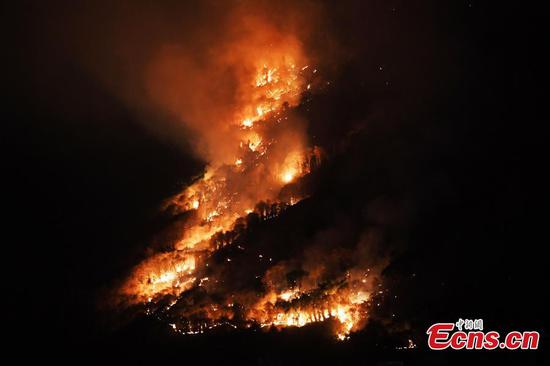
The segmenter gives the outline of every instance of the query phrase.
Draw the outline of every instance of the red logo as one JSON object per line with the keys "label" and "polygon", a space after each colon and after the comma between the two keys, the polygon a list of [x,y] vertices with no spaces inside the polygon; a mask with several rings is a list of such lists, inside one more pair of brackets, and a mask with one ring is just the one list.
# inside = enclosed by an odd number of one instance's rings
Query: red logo
{"label": "red logo", "polygon": [[434,324],[427,330],[428,338],[428,346],[433,350],[444,350],[448,348],[456,350],[466,349],[469,350],[493,350],[497,348],[513,350],[519,349],[526,350],[534,350],[538,349],[540,334],[536,331],[511,331],[502,338],[498,332],[494,331],[483,332],[483,322],[481,318],[474,321],[460,319],[455,323],[438,323]]}

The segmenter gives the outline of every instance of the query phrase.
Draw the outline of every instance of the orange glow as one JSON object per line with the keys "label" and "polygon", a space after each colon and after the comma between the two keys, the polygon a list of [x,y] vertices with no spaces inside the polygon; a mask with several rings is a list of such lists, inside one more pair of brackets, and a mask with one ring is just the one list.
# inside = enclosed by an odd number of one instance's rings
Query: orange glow
{"label": "orange glow", "polygon": [[[334,319],[336,323],[335,334],[339,340],[345,340],[352,331],[360,327],[367,314],[365,306],[370,298],[369,293],[362,290],[355,291],[341,289],[332,291],[313,303],[302,303],[300,300],[306,293],[297,288],[282,291],[277,295],[267,295],[255,305],[254,309],[249,312],[248,316],[258,321],[263,328],[273,326],[277,328],[286,327],[302,327],[308,324]],[[273,307],[277,307],[277,301],[282,301],[287,304],[279,309]]]}
{"label": "orange glow", "polygon": [[292,181],[294,177],[294,173],[290,171],[286,171],[288,172],[283,173],[282,177],[281,177],[283,182],[286,183],[288,183]]}
{"label": "orange glow", "polygon": [[[306,75],[312,76],[301,42],[291,35],[282,34],[268,25],[262,24],[242,40],[231,43],[219,53],[219,62],[235,71],[236,87],[229,93],[236,98],[227,102],[209,100],[212,89],[200,94],[201,83],[186,85],[187,78],[177,79],[184,84],[169,87],[154,78],[152,82],[163,102],[171,110],[192,121],[191,129],[198,134],[199,148],[207,163],[204,174],[165,203],[165,207],[176,215],[186,213],[185,218],[173,236],[170,249],[165,252],[154,254],[136,266],[119,290],[127,304],[158,304],[168,310],[192,289],[204,291],[220,288],[221,278],[207,272],[207,260],[222,247],[233,243],[229,234],[237,226],[246,224],[246,216],[255,213],[261,219],[273,218],[302,199],[301,193],[292,191],[301,177],[310,173],[321,160],[321,148],[309,146],[303,122],[287,110],[300,104],[303,92],[312,87]],[[260,253],[256,258],[263,263],[274,263],[261,277],[266,289],[261,295],[235,294],[236,299],[230,298],[195,306],[190,302],[176,307],[182,314],[177,318],[202,318],[204,322],[187,330],[172,319],[170,325],[174,331],[187,334],[196,334],[228,322],[235,316],[238,303],[246,321],[265,327],[301,327],[311,323],[333,319],[336,324],[335,335],[340,339],[346,339],[350,333],[360,328],[366,318],[371,284],[362,279],[339,278],[332,287],[314,282],[289,288],[285,282],[273,283],[266,280],[269,271],[277,266],[275,259]],[[167,66],[180,65],[172,54],[162,56],[153,75],[166,76],[160,81],[173,80],[166,74]],[[230,268],[239,262],[233,255],[217,261]],[[177,92],[180,87],[186,90],[183,99]],[[179,104],[182,100],[189,105],[181,111]],[[188,60],[183,57],[183,65],[189,67]],[[208,75],[207,80],[217,82]]]}
{"label": "orange glow", "polygon": [[[260,121],[264,125],[276,123],[273,114],[283,112],[283,105],[294,106],[298,104],[306,84],[303,74],[305,58],[296,40],[291,37],[280,37],[279,44],[264,50],[258,48],[250,49],[251,45],[244,43],[237,45],[242,54],[257,56],[257,60],[245,59],[243,65],[248,72],[241,75],[242,84],[238,88],[239,102],[227,119],[228,125],[233,126],[233,132],[223,136],[225,145],[228,137],[236,148],[237,156],[230,160],[232,165],[238,168],[238,174],[229,176],[224,159],[211,161],[203,177],[166,202],[176,213],[195,210],[196,218],[194,224],[188,225],[174,244],[174,252],[150,257],[145,263],[137,267],[124,288],[125,293],[137,299],[148,298],[167,293],[180,294],[185,280],[173,266],[184,266],[196,251],[216,251],[210,240],[217,233],[231,230],[237,219],[252,212],[252,208],[260,201],[274,200],[278,191],[285,184],[309,172],[305,167],[308,153],[300,135],[294,132],[287,137],[283,135],[279,137],[283,143],[292,146],[292,152],[286,156],[270,153],[277,143],[269,135],[269,128],[256,128]],[[184,262],[165,264],[164,257],[172,256]],[[187,265],[185,273],[193,274],[195,266]],[[246,185],[247,180],[260,181],[262,185]],[[293,195],[291,204],[296,203],[300,199]],[[186,251],[186,256],[175,255],[180,251]],[[293,126],[288,125],[289,131],[293,131]],[[231,53],[231,59],[238,55]]]}

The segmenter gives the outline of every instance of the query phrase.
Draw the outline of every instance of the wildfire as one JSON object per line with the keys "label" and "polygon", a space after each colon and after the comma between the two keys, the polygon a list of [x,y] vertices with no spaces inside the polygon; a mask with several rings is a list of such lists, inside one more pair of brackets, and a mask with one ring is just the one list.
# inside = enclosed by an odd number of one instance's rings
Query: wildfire
{"label": "wildfire", "polygon": [[271,67],[267,64],[257,67],[252,98],[252,103],[244,107],[240,113],[241,117],[241,126],[245,128],[249,128],[266,117],[270,112],[279,112],[285,103],[292,105],[299,103],[300,95],[304,88],[304,81],[301,76],[304,69],[298,69],[295,64],[293,58],[283,54],[278,63],[280,66]]}
{"label": "wildfire", "polygon": [[[290,37],[281,37],[280,44],[266,49],[247,52],[255,55],[256,59],[242,61],[246,72],[238,89],[238,102],[226,119],[226,124],[229,128],[224,141],[230,142],[228,151],[236,153],[215,154],[221,158],[210,162],[203,176],[166,202],[166,207],[176,214],[187,212],[192,213],[170,251],[153,255],[137,266],[121,288],[121,293],[130,304],[161,304],[164,297],[172,299],[164,308],[166,312],[197,287],[206,292],[215,291],[222,278],[213,275],[205,276],[209,258],[222,248],[233,243],[235,229],[244,225],[244,216],[255,213],[261,219],[271,218],[300,201],[300,194],[293,192],[288,199],[278,197],[280,191],[288,184],[311,172],[321,161],[322,153],[319,147],[309,147],[302,129],[293,124],[293,120],[288,118],[288,109],[299,105],[303,91],[311,89],[311,79],[318,69],[311,71],[297,41]],[[333,289],[319,286],[281,288],[277,291],[272,288],[257,300],[257,296],[240,298],[238,310],[233,295],[225,302],[213,302],[197,306],[187,305],[184,310],[179,306],[176,319],[170,319],[169,325],[179,333],[194,334],[225,324],[238,326],[231,321],[239,310],[246,321],[265,327],[301,327],[311,323],[334,319],[338,325],[335,334],[340,339],[344,339],[361,325],[367,315],[366,307],[370,299],[369,284],[362,279],[355,280],[345,277]],[[275,263],[271,257],[260,254],[257,259],[270,265]],[[222,262],[228,267],[234,262],[227,256]]]}
{"label": "wildfire", "polygon": [[140,264],[134,271],[134,273],[125,284],[121,290],[124,295],[130,297],[136,302],[150,302],[156,297],[167,294],[179,294],[190,288],[196,278],[190,276],[194,273],[196,266],[196,257],[192,254],[185,254],[177,252],[159,254],[149,259]]}

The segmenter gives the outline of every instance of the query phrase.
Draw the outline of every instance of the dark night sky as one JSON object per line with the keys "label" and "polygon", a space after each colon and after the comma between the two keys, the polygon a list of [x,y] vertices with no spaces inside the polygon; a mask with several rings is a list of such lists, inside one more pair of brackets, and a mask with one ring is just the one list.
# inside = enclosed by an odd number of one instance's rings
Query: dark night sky
{"label": "dark night sky", "polygon": [[[327,178],[317,187],[320,203],[330,195],[342,210],[355,199],[370,201],[378,197],[411,210],[405,228],[396,228],[396,235],[406,235],[385,274],[401,301],[392,306],[410,325],[421,343],[427,326],[438,321],[452,321],[460,317],[485,318],[486,327],[501,331],[534,329],[543,332],[542,345],[545,349],[543,263],[547,214],[542,208],[542,135],[538,130],[543,121],[540,50],[543,46],[542,10],[533,5],[456,1],[449,4],[439,1],[346,1],[325,5],[330,31],[344,51],[352,50],[332,79],[334,86],[311,103],[310,132],[330,150],[343,140],[345,148],[320,174]],[[159,228],[158,204],[201,169],[201,162],[180,146],[164,141],[137,121],[142,118],[106,88],[81,62],[83,48],[101,60],[109,60],[109,27],[118,20],[101,18],[108,5],[22,2],[7,10],[4,78],[3,139],[4,154],[3,174],[6,226],[4,264],[8,311],[3,312],[11,340],[33,349],[57,340],[50,351],[67,344],[70,350],[89,351],[142,349],[131,353],[131,359],[156,359],[158,350],[164,350],[163,359],[186,353],[208,354],[214,360],[243,360],[257,364],[279,364],[297,350],[318,351],[318,339],[306,332],[281,337],[242,335],[203,341],[172,339],[146,320],[112,330],[111,319],[97,308],[102,294],[142,256],[148,240]],[[496,358],[513,362],[542,362],[542,353],[460,355],[419,352],[411,356],[379,350],[375,326],[345,346],[331,345],[311,359],[302,351],[301,362],[336,360],[345,363],[355,357],[384,362],[394,360],[442,364]],[[162,5],[135,4],[127,12],[147,19],[147,10],[158,6],[176,19],[187,11],[172,1]],[[361,129],[348,140],[348,132],[359,125]],[[92,22],[98,31],[82,32]],[[132,42],[149,37],[138,33]]]}

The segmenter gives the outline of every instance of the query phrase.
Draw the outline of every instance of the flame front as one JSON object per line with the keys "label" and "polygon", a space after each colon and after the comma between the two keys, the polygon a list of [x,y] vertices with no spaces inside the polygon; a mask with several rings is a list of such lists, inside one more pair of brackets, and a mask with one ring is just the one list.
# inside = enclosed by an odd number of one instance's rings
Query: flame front
{"label": "flame front", "polygon": [[338,339],[345,340],[353,330],[358,330],[367,316],[367,307],[370,296],[368,292],[361,290],[350,291],[342,290],[313,295],[314,300],[304,303],[303,297],[311,294],[302,292],[298,289],[291,289],[274,296],[269,296],[269,300],[263,302],[256,308],[249,313],[249,318],[258,322],[262,327],[273,326],[277,328],[292,327],[302,327],[308,324],[333,319],[337,322],[335,333]]}

